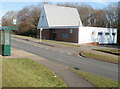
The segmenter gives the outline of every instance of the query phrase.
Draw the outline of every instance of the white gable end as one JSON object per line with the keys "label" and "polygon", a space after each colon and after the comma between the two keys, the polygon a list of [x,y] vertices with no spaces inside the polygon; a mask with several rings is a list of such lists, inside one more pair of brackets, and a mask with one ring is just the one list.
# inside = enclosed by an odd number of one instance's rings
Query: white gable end
{"label": "white gable end", "polygon": [[40,16],[40,20],[39,20],[37,28],[39,29],[42,28],[48,28],[48,24],[46,16],[44,9],[43,8]]}

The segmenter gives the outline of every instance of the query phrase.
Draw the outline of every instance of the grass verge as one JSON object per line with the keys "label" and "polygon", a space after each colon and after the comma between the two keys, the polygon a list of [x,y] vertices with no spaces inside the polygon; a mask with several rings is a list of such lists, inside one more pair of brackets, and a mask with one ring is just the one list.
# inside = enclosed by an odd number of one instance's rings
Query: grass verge
{"label": "grass verge", "polygon": [[82,52],[81,54],[86,57],[89,58],[90,58],[102,61],[112,63],[119,64],[118,58],[111,57],[103,55],[97,54],[86,52]]}
{"label": "grass verge", "polygon": [[120,50],[118,49],[92,49],[94,50],[102,52],[108,53],[116,55],[120,55]]}
{"label": "grass verge", "polygon": [[79,45],[69,44],[71,43],[62,42],[50,40],[44,40],[42,41],[48,42],[60,44],[69,46],[76,47],[81,47]]}
{"label": "grass verge", "polygon": [[2,58],[0,54],[0,89],[2,89]]}
{"label": "grass verge", "polygon": [[2,75],[3,73],[2,81],[3,87],[66,87],[67,85],[53,72],[42,65],[30,59],[24,58],[11,59],[9,58],[4,58],[2,61],[2,69],[3,67]]}
{"label": "grass verge", "polygon": [[[75,47],[81,47],[78,45],[76,45],[64,42],[56,41],[50,40],[46,40],[42,39],[42,41],[47,42],[49,42],[59,44],[70,46]],[[41,40],[36,38],[31,37],[18,35],[13,35],[16,36],[21,37],[34,39],[39,40]]]}
{"label": "grass verge", "polygon": [[[76,70],[72,68],[68,68],[71,70],[79,75],[79,76],[88,81],[96,87],[99,87],[99,89],[104,89],[102,88],[107,89],[117,89],[114,87],[118,87],[119,84],[117,83],[119,82],[106,78],[93,74],[87,72]],[[120,89],[120,86],[119,87]]]}

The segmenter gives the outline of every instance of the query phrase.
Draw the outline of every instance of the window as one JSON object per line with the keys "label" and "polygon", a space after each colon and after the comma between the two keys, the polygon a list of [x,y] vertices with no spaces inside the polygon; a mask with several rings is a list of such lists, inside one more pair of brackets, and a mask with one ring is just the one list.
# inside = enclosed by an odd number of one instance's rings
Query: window
{"label": "window", "polygon": [[109,35],[109,33],[105,33],[105,35]]}
{"label": "window", "polygon": [[62,38],[68,38],[69,35],[67,34],[62,34]]}
{"label": "window", "polygon": [[117,35],[115,34],[117,33],[112,33],[113,36]]}
{"label": "window", "polygon": [[44,17],[43,15],[42,18],[42,22],[44,18]]}
{"label": "window", "polygon": [[52,33],[57,33],[57,31],[56,30],[52,30]]}
{"label": "window", "polygon": [[4,32],[6,33],[4,34],[5,36],[4,42],[5,40],[4,44],[6,45],[9,45],[10,43],[10,31],[9,30]]}
{"label": "window", "polygon": [[42,20],[44,17],[45,16],[42,16]]}
{"label": "window", "polygon": [[73,29],[70,29],[70,33],[73,33]]}
{"label": "window", "polygon": [[94,35],[94,31],[93,30],[92,35]]}
{"label": "window", "polygon": [[98,32],[98,35],[102,35],[102,32]]}

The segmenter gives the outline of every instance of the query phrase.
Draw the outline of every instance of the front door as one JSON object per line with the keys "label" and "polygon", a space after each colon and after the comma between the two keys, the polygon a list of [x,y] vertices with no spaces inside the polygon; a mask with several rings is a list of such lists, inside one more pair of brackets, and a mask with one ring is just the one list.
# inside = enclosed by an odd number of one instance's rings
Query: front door
{"label": "front door", "polygon": [[52,40],[56,40],[56,33],[52,33]]}
{"label": "front door", "polygon": [[51,30],[50,33],[50,40],[56,40],[57,35],[56,30]]}
{"label": "front door", "polygon": [[104,44],[104,43],[103,33],[102,32],[98,32],[98,40],[99,44]]}

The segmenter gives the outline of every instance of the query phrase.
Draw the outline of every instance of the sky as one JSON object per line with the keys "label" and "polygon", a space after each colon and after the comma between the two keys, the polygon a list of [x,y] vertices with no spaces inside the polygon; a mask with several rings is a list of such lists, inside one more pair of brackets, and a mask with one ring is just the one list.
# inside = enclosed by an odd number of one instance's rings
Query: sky
{"label": "sky", "polygon": [[[0,0],[0,21],[2,17],[7,11],[15,10],[13,11],[18,11],[27,6],[33,5],[37,5],[41,3],[42,2],[50,2],[54,4],[59,3],[71,2],[75,2],[79,4],[83,3],[86,4],[90,5],[95,9],[101,9],[105,8],[108,4],[113,2],[113,0]],[[120,0],[114,0],[114,2],[118,2]]]}

